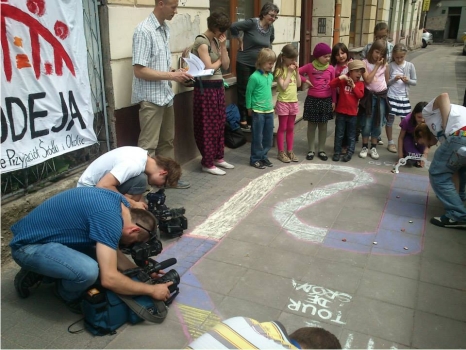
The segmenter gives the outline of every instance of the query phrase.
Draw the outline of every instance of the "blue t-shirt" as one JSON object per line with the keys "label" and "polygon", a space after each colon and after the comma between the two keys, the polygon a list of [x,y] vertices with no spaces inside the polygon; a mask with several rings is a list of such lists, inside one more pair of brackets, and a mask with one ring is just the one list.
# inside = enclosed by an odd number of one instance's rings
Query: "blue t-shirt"
{"label": "blue t-shirt", "polygon": [[80,249],[93,246],[98,242],[116,250],[122,233],[123,223],[121,208],[121,203],[129,207],[128,201],[119,193],[106,189],[90,187],[80,187],[67,190],[48,199],[11,227],[14,237],[10,244],[11,249],[17,249],[25,245],[31,244],[60,243],[71,248]]}

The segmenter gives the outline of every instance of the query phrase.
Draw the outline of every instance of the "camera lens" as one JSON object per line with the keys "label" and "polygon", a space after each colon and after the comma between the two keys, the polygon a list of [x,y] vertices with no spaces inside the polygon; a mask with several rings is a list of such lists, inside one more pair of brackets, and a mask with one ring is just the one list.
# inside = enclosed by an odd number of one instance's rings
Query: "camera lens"
{"label": "camera lens", "polygon": [[174,269],[172,269],[166,273],[159,279],[159,283],[166,283],[172,281],[175,286],[179,284],[180,282],[180,277],[176,270]]}

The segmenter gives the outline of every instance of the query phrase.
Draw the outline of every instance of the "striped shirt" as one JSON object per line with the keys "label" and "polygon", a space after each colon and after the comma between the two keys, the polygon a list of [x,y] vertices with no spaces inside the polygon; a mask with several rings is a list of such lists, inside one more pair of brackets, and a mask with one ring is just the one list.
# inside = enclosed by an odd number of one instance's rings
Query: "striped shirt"
{"label": "striped shirt", "polygon": [[299,348],[291,343],[298,345],[295,341],[290,340],[284,327],[277,321],[261,323],[253,319],[241,317],[235,317],[226,320],[218,324],[210,331],[204,334],[188,345],[187,349],[281,349],[296,349]]}
{"label": "striped shirt", "polygon": [[119,193],[105,189],[90,187],[81,187],[67,190],[48,199],[11,227],[14,237],[10,244],[11,249],[17,249],[25,245],[33,244],[60,243],[71,248],[80,249],[94,246],[98,242],[116,250],[122,234],[123,223],[121,203],[129,207],[128,201]]}
{"label": "striped shirt", "polygon": [[[170,37],[169,26],[164,22],[161,26],[153,12],[149,17],[138,25],[135,30],[133,37],[132,54],[132,65],[140,65],[157,71],[166,72],[170,72],[171,62],[171,53],[169,45]],[[151,81],[138,78],[133,75],[132,94],[131,103],[138,103],[142,101],[150,102],[159,106],[172,106],[174,95],[172,88],[171,82],[167,80]]]}

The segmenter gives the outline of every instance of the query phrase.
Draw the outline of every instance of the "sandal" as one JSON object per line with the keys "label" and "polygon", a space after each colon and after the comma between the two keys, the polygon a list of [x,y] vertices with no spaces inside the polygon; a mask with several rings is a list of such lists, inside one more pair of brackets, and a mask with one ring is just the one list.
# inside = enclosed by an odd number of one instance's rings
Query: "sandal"
{"label": "sandal", "polygon": [[308,160],[312,160],[314,158],[315,154],[313,151],[311,151],[307,153],[306,158]]}
{"label": "sandal", "polygon": [[318,157],[323,161],[327,161],[328,159],[328,157],[325,152],[322,151],[318,153]]}

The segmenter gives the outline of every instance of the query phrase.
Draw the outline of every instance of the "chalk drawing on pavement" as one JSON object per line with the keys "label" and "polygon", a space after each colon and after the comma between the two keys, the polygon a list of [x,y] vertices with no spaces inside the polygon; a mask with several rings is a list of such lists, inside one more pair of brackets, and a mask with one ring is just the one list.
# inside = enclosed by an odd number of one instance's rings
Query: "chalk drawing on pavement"
{"label": "chalk drawing on pavement", "polygon": [[295,300],[289,297],[288,309],[305,315],[318,317],[323,320],[340,325],[347,324],[343,319],[343,312],[352,299],[351,295],[308,283],[295,282],[293,279],[292,284],[295,291],[300,292],[299,299]]}
{"label": "chalk drawing on pavement", "polygon": [[[312,243],[319,244],[332,248],[364,253],[399,255],[418,254],[422,249],[427,203],[428,180],[426,176],[403,174],[394,174],[390,192],[384,208],[380,208],[380,222],[375,232],[348,232],[325,227],[316,226],[304,221],[298,216],[299,212],[329,198],[338,192],[357,189],[366,186],[377,186],[371,172],[378,172],[373,169],[363,170],[346,166],[319,164],[301,164],[290,167],[284,167],[267,173],[260,177],[253,180],[219,208],[205,221],[194,229],[190,234],[196,236],[220,239],[229,232],[257,206],[279,183],[288,177],[300,171],[333,171],[342,172],[353,177],[350,181],[337,182],[313,189],[296,197],[287,199],[275,205],[272,214],[278,225],[284,228],[287,233],[298,239]],[[379,242],[373,249],[373,241]]]}

